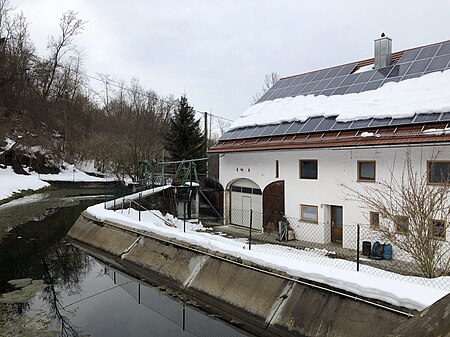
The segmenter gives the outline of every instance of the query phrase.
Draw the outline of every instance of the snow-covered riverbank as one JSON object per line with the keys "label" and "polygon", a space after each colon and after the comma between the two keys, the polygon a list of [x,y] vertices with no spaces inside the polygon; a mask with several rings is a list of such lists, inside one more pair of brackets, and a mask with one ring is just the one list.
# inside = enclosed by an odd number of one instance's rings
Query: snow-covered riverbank
{"label": "snow-covered riverbank", "polygon": [[67,165],[66,169],[58,174],[51,174],[41,175],[34,172],[29,172],[30,175],[22,175],[14,173],[12,167],[8,166],[4,169],[0,168],[0,200],[10,197],[15,193],[19,193],[24,190],[37,190],[50,185],[48,182],[55,181],[82,182],[98,182],[115,180],[114,177],[101,178],[89,175],[84,172],[77,169],[72,165]]}

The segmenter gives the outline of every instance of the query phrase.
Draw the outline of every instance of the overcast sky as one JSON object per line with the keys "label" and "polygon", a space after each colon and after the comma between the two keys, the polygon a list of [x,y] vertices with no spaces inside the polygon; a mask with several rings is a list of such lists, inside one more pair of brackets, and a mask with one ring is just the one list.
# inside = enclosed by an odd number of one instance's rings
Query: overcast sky
{"label": "overcast sky", "polygon": [[46,42],[49,35],[58,33],[58,25],[62,12],[71,9],[77,11],[82,19],[88,22],[83,34],[74,41],[84,51],[85,67],[88,74],[106,73],[127,81],[136,76],[146,88],[150,88],[163,95],[186,93],[191,104],[198,110],[204,110],[232,119],[237,118],[251,103],[253,95],[261,87],[265,73],[276,72],[282,76],[286,76],[353,61],[373,56],[373,40],[384,32],[393,39],[393,51],[450,39],[450,26],[448,16],[450,9],[450,0],[368,1],[336,1],[224,0],[220,1],[172,0],[151,1],[131,0],[125,1],[103,0],[10,0],[11,5],[22,11],[30,23],[29,28],[31,36],[40,54],[46,54]]}

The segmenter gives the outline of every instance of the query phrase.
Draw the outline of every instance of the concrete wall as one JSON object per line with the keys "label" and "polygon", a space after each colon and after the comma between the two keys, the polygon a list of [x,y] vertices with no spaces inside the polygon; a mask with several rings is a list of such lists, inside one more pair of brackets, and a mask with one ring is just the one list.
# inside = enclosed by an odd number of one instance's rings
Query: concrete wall
{"label": "concrete wall", "polygon": [[[347,199],[348,194],[340,184],[359,190],[371,182],[357,182],[357,160],[376,160],[376,181],[390,179],[392,171],[395,178],[400,180],[404,166],[407,147],[399,148],[340,149],[315,149],[227,153],[220,157],[220,183],[228,189],[232,181],[242,178],[250,179],[263,189],[273,181],[285,180],[285,213],[287,217],[300,218],[300,204],[314,205],[318,207],[318,220],[320,227],[314,224],[302,230],[298,229],[298,233],[310,231],[308,241],[323,242],[330,242],[329,205],[343,206],[343,221],[345,225],[353,226],[358,223],[368,223],[369,209],[352,201]],[[427,169],[427,160],[433,159],[439,151],[438,160],[450,160],[450,147],[430,147],[409,147],[414,168],[421,173],[425,173]],[[299,179],[299,163],[300,159],[313,159],[318,160],[318,180]],[[355,232],[351,233],[350,228],[344,228],[343,247],[356,248]],[[279,160],[279,178],[275,178],[275,160]],[[450,226],[447,226],[447,239],[450,239]],[[230,205],[230,201],[226,199],[226,210]],[[306,222],[303,226],[309,226]]]}
{"label": "concrete wall", "polygon": [[259,336],[287,335],[292,336],[322,336],[326,337],[383,336],[408,319],[401,315],[334,292],[322,290],[306,285],[302,285],[277,275],[277,270],[270,274],[255,266],[230,256],[212,256],[210,252],[198,247],[187,247],[175,241],[169,242],[157,237],[149,237],[149,233],[141,231],[133,233],[117,224],[103,224],[80,216],[68,234],[69,238],[87,249],[98,258],[108,261],[132,275],[145,279],[150,283],[164,284],[172,290],[192,296],[209,312],[223,316]]}

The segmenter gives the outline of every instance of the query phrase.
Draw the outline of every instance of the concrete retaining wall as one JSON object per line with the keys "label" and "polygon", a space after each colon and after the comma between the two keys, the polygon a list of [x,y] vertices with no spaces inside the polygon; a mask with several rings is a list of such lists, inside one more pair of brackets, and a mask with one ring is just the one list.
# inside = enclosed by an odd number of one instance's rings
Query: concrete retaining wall
{"label": "concrete retaining wall", "polygon": [[69,238],[85,247],[101,259],[111,261],[129,273],[145,279],[150,283],[163,284],[173,291],[182,292],[192,297],[210,312],[220,315],[259,336],[321,336],[346,337],[359,336],[381,336],[386,335],[408,320],[406,316],[360,301],[356,301],[343,295],[301,284],[274,274],[267,273],[252,266],[246,266],[233,257],[221,256],[213,256],[197,247],[184,247],[178,242],[163,242],[164,238],[150,237],[144,232],[134,233],[117,224],[105,224],[90,220],[81,215],[68,234]]}

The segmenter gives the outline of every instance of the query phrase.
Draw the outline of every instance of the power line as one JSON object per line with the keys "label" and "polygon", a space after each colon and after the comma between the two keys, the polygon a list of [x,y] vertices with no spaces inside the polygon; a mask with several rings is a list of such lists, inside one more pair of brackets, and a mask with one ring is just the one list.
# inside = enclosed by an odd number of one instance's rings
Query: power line
{"label": "power line", "polygon": [[[77,69],[73,69],[62,64],[58,64],[57,67],[65,69],[69,71],[77,73],[93,80],[99,81],[103,84],[112,86],[122,90],[148,98],[148,94],[128,88],[127,86],[121,85],[113,81],[99,77],[97,77],[81,71]],[[223,120],[229,122],[233,122],[233,120],[217,115],[213,114],[209,112],[206,112],[210,117],[212,117]],[[169,104],[173,104],[173,102],[165,99],[161,97],[158,97],[158,100],[164,103]],[[35,55],[31,56],[43,62],[48,61],[42,57]],[[203,115],[205,112],[198,110],[194,109],[195,112]]]}

